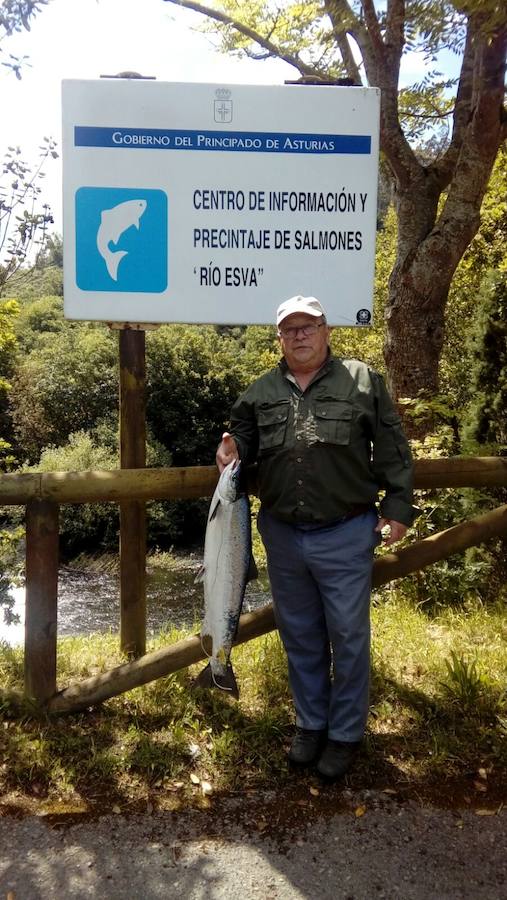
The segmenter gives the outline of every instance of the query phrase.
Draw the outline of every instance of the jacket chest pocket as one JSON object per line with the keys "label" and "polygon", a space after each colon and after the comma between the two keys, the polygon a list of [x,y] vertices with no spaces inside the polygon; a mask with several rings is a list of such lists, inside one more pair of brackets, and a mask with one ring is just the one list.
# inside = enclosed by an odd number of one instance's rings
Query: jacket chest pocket
{"label": "jacket chest pocket", "polygon": [[289,413],[289,401],[283,401],[278,403],[261,406],[257,412],[257,422],[259,433],[259,452],[266,452],[282,446],[284,442],[286,433]]}
{"label": "jacket chest pocket", "polygon": [[315,416],[317,436],[321,440],[327,443],[342,445],[348,445],[350,442],[353,413],[352,405],[347,401],[334,401],[323,400],[315,402]]}

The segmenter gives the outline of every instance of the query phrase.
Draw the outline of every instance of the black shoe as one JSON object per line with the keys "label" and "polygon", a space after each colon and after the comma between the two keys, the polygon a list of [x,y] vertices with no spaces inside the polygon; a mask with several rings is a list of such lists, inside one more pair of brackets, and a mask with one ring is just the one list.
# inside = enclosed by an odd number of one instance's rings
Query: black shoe
{"label": "black shoe", "polygon": [[332,740],[328,740],[324,750],[317,764],[316,769],[317,773],[327,780],[336,780],[344,776],[349,770],[354,762],[362,742],[344,742]]}
{"label": "black shoe", "polygon": [[313,763],[318,757],[325,743],[327,736],[327,730],[312,730],[296,727],[296,733],[293,739],[288,755],[288,759],[292,764],[303,766]]}

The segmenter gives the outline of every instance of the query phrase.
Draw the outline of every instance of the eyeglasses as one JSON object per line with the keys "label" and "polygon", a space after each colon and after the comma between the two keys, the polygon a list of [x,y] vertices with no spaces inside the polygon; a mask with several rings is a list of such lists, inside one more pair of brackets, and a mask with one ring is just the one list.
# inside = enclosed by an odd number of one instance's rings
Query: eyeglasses
{"label": "eyeglasses", "polygon": [[292,340],[296,338],[298,333],[301,332],[305,336],[313,336],[317,333],[319,328],[324,326],[327,323],[323,322],[319,324],[310,324],[302,326],[289,326],[285,328],[280,328],[277,334],[287,340]]}

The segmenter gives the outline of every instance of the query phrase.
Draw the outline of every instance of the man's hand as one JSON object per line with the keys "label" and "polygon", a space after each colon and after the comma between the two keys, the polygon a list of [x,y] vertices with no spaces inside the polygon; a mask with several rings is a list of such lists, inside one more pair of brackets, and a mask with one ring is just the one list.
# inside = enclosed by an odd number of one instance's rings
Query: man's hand
{"label": "man's hand", "polygon": [[221,473],[228,464],[234,460],[239,460],[239,455],[237,445],[233,436],[226,432],[222,436],[222,440],[217,449],[216,456],[216,463],[220,473]]}
{"label": "man's hand", "polygon": [[402,539],[405,535],[407,531],[407,526],[397,521],[385,518],[380,518],[374,532],[381,532],[384,527],[388,526],[390,530],[389,535],[383,539],[386,546],[392,545]]}

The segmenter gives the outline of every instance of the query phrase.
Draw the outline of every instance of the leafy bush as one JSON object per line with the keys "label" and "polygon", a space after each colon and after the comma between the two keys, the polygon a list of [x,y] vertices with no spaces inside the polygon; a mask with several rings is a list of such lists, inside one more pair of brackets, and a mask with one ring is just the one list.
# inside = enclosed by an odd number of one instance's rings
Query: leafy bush
{"label": "leafy bush", "polygon": [[470,341],[472,349],[473,365],[471,376],[473,396],[466,419],[464,431],[464,440],[470,447],[475,443],[481,447],[488,446],[488,452],[499,452],[507,453],[507,287],[506,283],[507,264],[501,272],[490,272],[482,286],[480,293],[480,312]]}
{"label": "leafy bush", "polygon": [[[474,547],[433,564],[427,568],[405,578],[403,582],[405,593],[426,609],[439,609],[446,605],[464,607],[472,597],[479,598],[484,602],[495,602],[505,593],[505,580],[502,575],[501,555],[498,543],[490,542],[487,546]],[[498,503],[493,492],[467,488],[457,489],[445,489],[418,491],[415,500],[420,511],[408,540],[420,540],[442,531],[495,507]],[[442,424],[422,441],[412,441],[412,449],[416,458],[439,458],[452,456],[456,451],[456,437],[454,429],[446,424]],[[442,420],[448,416],[448,410],[445,404],[437,403]]]}
{"label": "leafy bush", "polygon": [[[69,557],[83,551],[97,552],[118,550],[119,535],[119,504],[103,502],[60,506],[60,545],[63,555]],[[49,447],[44,449],[37,464],[26,469],[40,472],[102,470],[118,469],[119,464],[117,431],[103,421],[91,432],[78,431],[70,435],[66,444],[60,447]],[[185,519],[181,503],[155,501],[147,505],[147,533],[149,545],[168,546],[180,540],[185,526]],[[149,437],[147,448],[147,466],[171,466],[171,457],[167,450]],[[199,509],[199,538],[202,534],[205,520]],[[20,512],[11,516],[11,522],[19,521]]]}
{"label": "leafy bush", "polygon": [[11,452],[12,432],[12,424],[8,410],[9,394],[11,387],[10,381],[13,375],[15,363],[16,345],[15,323],[19,312],[19,306],[14,299],[0,302],[0,466],[5,469],[11,467],[14,462],[14,458]]}
{"label": "leafy bush", "polygon": [[475,367],[474,358],[475,349],[469,338],[471,328],[475,329],[482,316],[481,287],[489,271],[502,272],[505,281],[507,226],[507,149],[499,152],[482,207],[480,228],[464,255],[457,269],[451,285],[446,313],[446,333],[440,367],[440,388],[443,393],[453,398],[453,404],[460,417],[468,403],[474,399],[475,386],[474,379],[469,376]]}
{"label": "leafy bush", "polygon": [[22,304],[16,323],[16,331],[20,347],[24,355],[43,345],[47,334],[58,333],[70,327],[77,327],[66,323],[63,314],[63,301],[62,297],[52,295],[50,296],[42,296]]}
{"label": "leafy bush", "polygon": [[228,336],[221,336],[212,326],[190,327],[176,325],[163,327],[147,335],[147,419],[155,438],[171,450],[174,465],[208,465],[214,462],[215,449],[228,422],[232,404],[249,379],[244,369],[236,341]]}
{"label": "leafy bush", "polygon": [[65,323],[60,331],[46,332],[40,344],[20,362],[12,383],[11,406],[15,433],[19,446],[19,452],[32,463],[38,459],[44,447],[64,445],[72,432],[92,429],[99,421],[111,417],[114,422],[117,416],[118,398],[117,350],[113,337],[106,329],[92,325],[76,325]]}
{"label": "leafy bush", "polygon": [[17,619],[13,612],[14,600],[10,591],[11,585],[17,583],[21,568],[20,561],[19,546],[24,534],[24,528],[20,527],[9,529],[0,529],[0,614],[8,625]]}
{"label": "leafy bush", "polygon": [[[60,546],[65,555],[84,549],[94,550],[104,550],[118,546],[118,505],[111,503],[92,503],[75,505],[63,504],[60,509]],[[61,447],[49,447],[44,449],[34,470],[41,472],[68,471],[82,471],[90,469],[113,469],[118,467],[117,455],[107,447],[98,446],[91,435],[81,430],[70,435],[67,444]]]}

